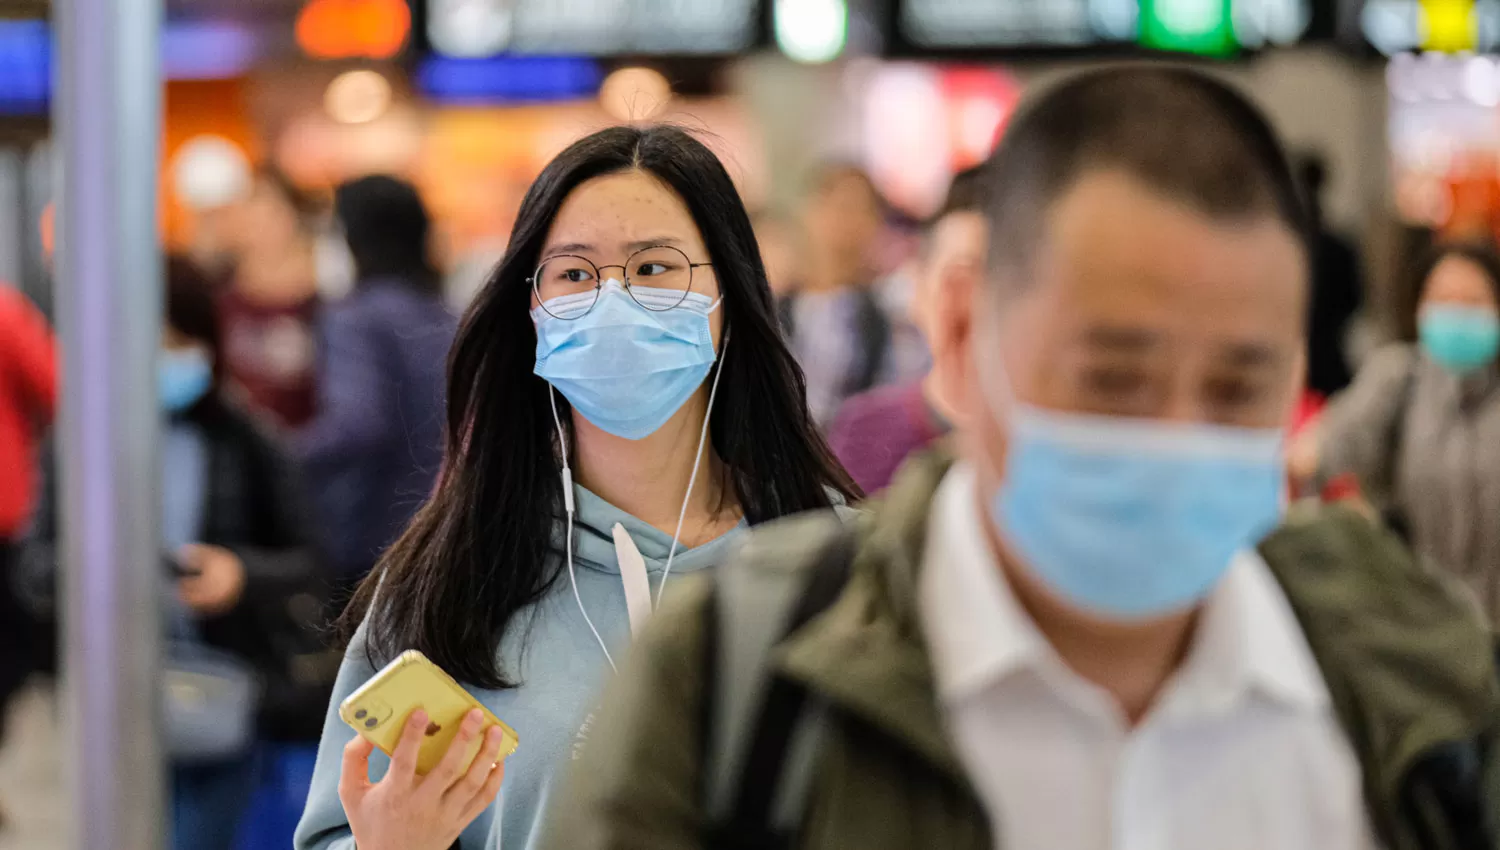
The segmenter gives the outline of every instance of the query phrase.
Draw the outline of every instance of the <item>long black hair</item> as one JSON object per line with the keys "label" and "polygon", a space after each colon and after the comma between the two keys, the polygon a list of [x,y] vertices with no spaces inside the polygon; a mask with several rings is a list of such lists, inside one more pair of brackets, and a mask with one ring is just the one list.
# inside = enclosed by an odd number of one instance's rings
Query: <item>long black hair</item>
{"label": "long black hair", "polygon": [[516,687],[514,671],[501,669],[495,648],[519,611],[542,597],[558,577],[556,527],[565,510],[548,384],[533,374],[536,335],[530,316],[531,276],[556,212],[575,187],[597,176],[637,169],[662,181],[682,198],[703,237],[722,292],[726,324],[735,342],[718,361],[723,373],[710,422],[711,438],[747,520],[753,524],[805,510],[831,507],[830,489],[851,500],[860,496],[857,486],[834,458],[813,423],[806,403],[804,378],[784,342],[749,218],[729,175],[711,151],[686,132],[673,126],[612,127],[575,142],[542,171],[523,201],[505,256],[464,319],[449,362],[447,454],[436,491],[356,594],[341,623],[346,641],[361,621],[368,619],[366,651],[376,661],[415,647],[459,679],[483,688]]}

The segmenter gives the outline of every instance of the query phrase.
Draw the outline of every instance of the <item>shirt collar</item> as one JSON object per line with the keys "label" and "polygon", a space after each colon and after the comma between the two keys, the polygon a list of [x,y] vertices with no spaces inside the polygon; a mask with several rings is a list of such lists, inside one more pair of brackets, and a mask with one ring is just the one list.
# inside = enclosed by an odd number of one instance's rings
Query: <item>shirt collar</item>
{"label": "shirt collar", "polygon": [[[933,498],[919,591],[923,624],[939,693],[945,701],[958,701],[1023,669],[1038,669],[1050,678],[1063,666],[1004,578],[986,533],[973,468],[961,463],[952,467]],[[1317,710],[1330,699],[1315,660],[1286,597],[1258,552],[1241,551],[1207,602],[1189,655],[1157,707],[1166,713],[1201,713],[1227,709],[1252,692],[1292,709]]]}

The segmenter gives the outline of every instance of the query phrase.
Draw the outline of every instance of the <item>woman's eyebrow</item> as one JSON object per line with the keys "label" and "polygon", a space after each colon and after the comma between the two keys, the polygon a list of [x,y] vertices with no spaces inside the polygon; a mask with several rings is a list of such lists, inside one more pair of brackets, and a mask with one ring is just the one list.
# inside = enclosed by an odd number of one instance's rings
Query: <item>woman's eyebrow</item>
{"label": "woman's eyebrow", "polygon": [[548,256],[560,254],[571,254],[592,251],[594,246],[582,243],[566,243],[564,244],[549,246],[543,250],[543,256]]}
{"label": "woman's eyebrow", "polygon": [[664,246],[681,247],[681,240],[668,236],[662,237],[631,242],[624,246],[627,252],[634,252],[647,248]]}

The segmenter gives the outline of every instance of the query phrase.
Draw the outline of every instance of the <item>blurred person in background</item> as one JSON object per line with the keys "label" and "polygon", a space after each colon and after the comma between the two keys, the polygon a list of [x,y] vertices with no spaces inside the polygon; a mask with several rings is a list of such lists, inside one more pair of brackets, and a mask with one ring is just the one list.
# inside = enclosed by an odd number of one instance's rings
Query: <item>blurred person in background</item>
{"label": "blurred person in background", "polygon": [[1307,389],[1325,400],[1349,385],[1352,374],[1346,355],[1350,326],[1363,301],[1363,279],[1360,257],[1351,242],[1330,229],[1324,215],[1324,199],[1328,175],[1325,159],[1319,154],[1304,154],[1297,163],[1297,173],[1315,230],[1313,280],[1308,329]]}
{"label": "blurred person in background", "polygon": [[1336,397],[1292,455],[1293,474],[1312,478],[1317,490],[1344,474],[1356,477],[1366,500],[1422,554],[1469,585],[1493,623],[1500,619],[1500,372],[1495,363],[1500,341],[1500,259],[1488,245],[1453,244],[1435,248],[1416,269],[1418,344],[1394,343],[1373,353],[1348,391]]}
{"label": "blurred person in background", "polygon": [[51,668],[54,642],[48,629],[35,621],[21,606],[15,595],[13,578],[19,543],[30,526],[38,493],[38,445],[51,424],[56,409],[58,369],[54,338],[44,318],[19,290],[0,283],[0,744],[5,740],[6,719],[11,701],[34,670]]}
{"label": "blurred person in background", "polygon": [[[923,378],[907,383],[876,388],[847,400],[830,428],[829,441],[836,455],[862,489],[871,494],[885,489],[906,458],[928,446],[949,431],[950,411],[940,396],[940,381],[930,370]],[[927,341],[932,338],[938,316],[946,309],[950,277],[978,274],[984,264],[987,226],[983,216],[983,169],[975,167],[955,175],[944,206],[929,223],[921,244],[915,287],[908,303],[909,320]]]}
{"label": "blurred person in background", "polygon": [[[720,563],[745,528],[802,510],[828,510],[858,494],[812,425],[797,368],[779,330],[751,225],[730,177],[710,149],[677,127],[608,128],[574,143],[544,169],[525,199],[507,253],[460,330],[450,368],[447,453],[436,492],[345,611],[346,634],[356,628],[328,715],[312,794],[297,835],[297,850],[523,850],[534,846],[556,768],[594,734],[589,708],[604,677],[649,618],[668,580]],[[376,753],[337,716],[337,705],[397,654],[414,647],[441,666],[519,734],[520,747],[504,764],[504,794],[493,808],[501,770],[488,773],[500,740],[494,735],[468,775],[454,764],[415,784],[412,760],[428,719],[414,712],[394,761]],[[477,738],[477,715],[462,728],[453,752]]]}
{"label": "blurred person in background", "polygon": [[224,359],[220,367],[229,391],[240,397],[247,407],[282,428],[300,427],[311,419],[315,411],[317,355],[315,340],[319,297],[316,241],[312,226],[317,204],[280,173],[270,169],[258,172],[250,196],[241,202],[236,212],[234,234],[235,264],[230,284],[219,300],[219,316],[223,337]]}
{"label": "blurred person in background", "polygon": [[320,321],[321,360],[315,418],[296,434],[296,447],[319,506],[327,545],[342,588],[349,590],[368,573],[383,550],[396,539],[432,489],[442,459],[445,368],[458,323],[443,301],[440,277],[430,260],[430,217],[414,186],[387,176],[369,176],[338,187],[334,206],[356,268],[356,286],[348,297],[325,308]]}
{"label": "blurred person in background", "polygon": [[[287,642],[305,645],[316,636],[319,606],[311,604],[300,616],[290,607],[323,576],[295,466],[271,437],[222,393],[217,375],[222,360],[214,297],[207,279],[187,260],[174,257],[167,260],[166,313],[157,379],[164,426],[160,448],[164,584],[170,585],[168,670],[186,659],[200,679],[254,680],[260,697],[219,706],[212,694],[204,694],[223,714],[212,719],[215,732],[179,724],[170,689],[164,735],[171,763],[172,846],[181,850],[229,850],[255,787],[258,740],[281,737],[305,722],[308,714]],[[49,491],[24,554],[30,599],[47,614],[56,616],[56,494]],[[213,742],[214,753],[192,752],[192,744]],[[243,725],[231,716],[244,712]]]}
{"label": "blurred person in background", "polygon": [[876,275],[875,245],[884,224],[884,201],[868,175],[853,165],[828,165],[816,173],[801,217],[806,233],[806,259],[791,290],[780,302],[781,321],[793,351],[806,374],[808,403],[819,426],[829,424],[845,398],[873,387],[883,374],[890,347],[891,326],[872,286]]}
{"label": "blurred person in background", "polygon": [[806,235],[801,225],[794,219],[769,211],[763,211],[752,217],[752,224],[773,296],[780,300],[791,294],[806,262]]}
{"label": "blurred person in background", "polygon": [[938,380],[955,416],[957,461],[937,453],[907,467],[871,517],[850,527],[817,515],[753,534],[737,560],[682,585],[637,642],[549,820],[548,849],[782,847],[878,850],[1102,850],[1106,848],[1336,850],[1495,848],[1496,752],[1487,744],[1500,711],[1489,631],[1469,605],[1372,522],[1342,510],[1282,523],[1285,427],[1301,382],[1310,262],[1303,205],[1286,159],[1266,119],[1225,83],[1182,67],[1133,65],[1075,75],[1021,106],[987,169],[988,273],[960,278],[934,338]]}

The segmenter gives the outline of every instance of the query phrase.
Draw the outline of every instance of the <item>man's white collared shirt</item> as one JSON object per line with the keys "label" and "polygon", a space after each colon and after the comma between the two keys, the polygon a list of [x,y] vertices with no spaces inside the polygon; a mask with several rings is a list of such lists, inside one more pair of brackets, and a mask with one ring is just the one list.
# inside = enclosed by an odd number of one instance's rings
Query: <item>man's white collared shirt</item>
{"label": "man's white collared shirt", "polygon": [[1335,716],[1324,681],[1287,600],[1259,554],[1241,553],[1207,603],[1190,654],[1143,721],[1133,729],[1112,697],[1068,668],[1015,599],[988,544],[972,469],[959,465],[946,476],[933,503],[919,591],[921,610],[941,702],[960,756],[994,826],[998,846],[1004,850],[1364,850],[1375,847],[1364,808],[1359,763]]}

